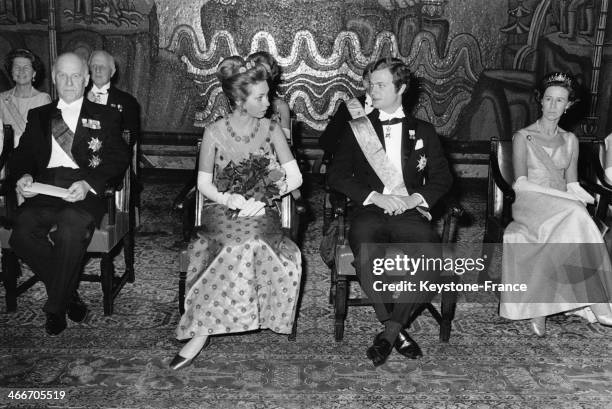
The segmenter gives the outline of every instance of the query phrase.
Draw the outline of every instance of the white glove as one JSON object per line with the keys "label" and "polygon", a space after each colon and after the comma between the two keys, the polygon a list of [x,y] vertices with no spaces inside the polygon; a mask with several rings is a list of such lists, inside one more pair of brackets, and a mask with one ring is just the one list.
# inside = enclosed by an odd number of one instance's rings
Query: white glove
{"label": "white glove", "polygon": [[265,208],[265,203],[256,200],[252,198],[247,200],[241,210],[238,214],[238,217],[246,217],[259,216],[265,213],[264,206]]}
{"label": "white glove", "polygon": [[247,202],[247,201],[242,195],[238,194],[229,194],[228,197],[226,204],[229,208],[233,210],[238,209],[243,209]]}
{"label": "white glove", "polygon": [[567,191],[574,194],[577,199],[585,204],[594,204],[594,198],[585,190],[580,186],[579,182],[572,182],[567,184]]}
{"label": "white glove", "polygon": [[297,162],[295,159],[281,165],[285,171],[286,177],[286,189],[279,194],[283,195],[290,192],[300,187],[303,181],[301,173],[297,164]]}
{"label": "white glove", "polygon": [[609,167],[605,169],[605,175],[609,182],[612,182],[612,167]]}

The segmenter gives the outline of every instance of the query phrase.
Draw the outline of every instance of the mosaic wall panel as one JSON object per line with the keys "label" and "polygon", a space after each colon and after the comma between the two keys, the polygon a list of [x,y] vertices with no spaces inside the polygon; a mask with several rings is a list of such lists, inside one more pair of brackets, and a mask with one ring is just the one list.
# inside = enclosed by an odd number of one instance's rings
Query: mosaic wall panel
{"label": "mosaic wall panel", "polygon": [[468,34],[459,34],[448,40],[448,22],[442,17],[444,1],[414,1],[406,7],[399,7],[396,2],[339,2],[261,1],[254,3],[235,1],[214,1],[202,6],[200,15],[202,27],[201,34],[194,23],[177,25],[170,35],[166,50],[176,54],[183,63],[199,94],[194,126],[204,126],[218,115],[220,87],[214,75],[217,64],[224,56],[235,54],[245,56],[254,51],[267,50],[276,58],[283,69],[283,80],[280,90],[299,120],[312,135],[321,131],[340,100],[362,92],[361,73],[367,63],[382,56],[392,55],[404,59],[419,79],[420,85],[418,101],[415,108],[416,115],[433,123],[441,135],[450,134],[462,109],[467,103],[482,67],[479,47],[475,38]]}

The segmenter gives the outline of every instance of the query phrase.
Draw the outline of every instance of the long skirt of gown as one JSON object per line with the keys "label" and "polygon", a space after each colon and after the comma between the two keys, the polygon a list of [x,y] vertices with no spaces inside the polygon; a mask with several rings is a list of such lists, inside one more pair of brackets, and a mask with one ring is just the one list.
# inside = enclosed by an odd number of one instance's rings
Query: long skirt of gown
{"label": "long skirt of gown", "polygon": [[258,329],[269,329],[279,333],[290,334],[295,316],[301,277],[301,258],[299,248],[289,239],[282,235],[278,213],[267,208],[264,216],[232,219],[225,215],[225,206],[212,205],[203,212],[202,228],[188,248],[190,262],[187,274],[187,291],[185,301],[185,312],[181,318],[176,331],[177,339],[185,339],[200,336],[248,331]]}
{"label": "long skirt of gown", "polygon": [[[502,283],[524,283],[528,286],[525,292],[501,292],[500,316],[511,319],[525,319],[549,315],[572,310],[596,303],[610,302],[612,292],[612,268],[607,250],[598,227],[591,218],[584,206],[576,201],[532,191],[517,191],[516,200],[512,207],[514,221],[507,226],[504,235],[504,244],[502,264]],[[588,316],[592,312],[588,309],[579,315]]]}

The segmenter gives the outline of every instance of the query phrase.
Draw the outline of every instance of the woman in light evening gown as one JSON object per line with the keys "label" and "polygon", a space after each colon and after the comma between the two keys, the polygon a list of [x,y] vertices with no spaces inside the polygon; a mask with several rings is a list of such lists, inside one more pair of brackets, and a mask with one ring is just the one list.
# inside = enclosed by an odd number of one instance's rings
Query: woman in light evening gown
{"label": "woman in light evening gown", "polygon": [[[29,110],[46,104],[52,102],[49,94],[37,90],[34,86],[40,83],[43,78],[43,64],[37,56],[27,49],[15,49],[10,51],[6,59],[5,66],[6,70],[15,84],[10,90],[0,93],[0,118],[4,124],[8,124],[12,126],[14,131],[14,145],[17,146],[20,138],[25,129]],[[2,149],[2,140],[0,137],[0,152]]]}
{"label": "woman in light evening gown", "polygon": [[612,314],[609,303],[612,299],[612,265],[599,228],[587,212],[585,204],[594,199],[579,186],[577,173],[578,139],[574,134],[558,127],[559,120],[575,101],[575,81],[569,74],[557,72],[545,75],[536,91],[536,98],[541,104],[542,115],[536,122],[516,132],[513,137],[513,159],[516,199],[512,207],[513,220],[505,230],[502,263],[502,283],[525,283],[528,291],[515,293],[501,292],[500,316],[511,319],[530,319],[530,328],[537,336],[544,336],[546,331],[546,316],[569,311],[606,325],[612,325]]}
{"label": "woman in light evening gown", "polygon": [[[286,181],[280,193],[285,194],[301,185],[302,177],[279,124],[264,117],[269,106],[267,78],[270,74],[265,65],[244,61],[239,55],[223,59],[218,68],[217,74],[232,111],[229,115],[216,121],[205,129],[200,152],[198,177],[197,181],[198,189],[208,200],[202,215],[202,227],[188,248],[190,262],[187,274],[187,289],[184,313],[176,329],[177,338],[181,340],[190,339],[169,365],[175,370],[189,365],[200,351],[208,345],[211,336],[267,328],[284,335],[290,333],[295,315],[301,276],[301,254],[296,244],[282,235],[279,215],[274,207],[264,207],[264,203],[235,193],[223,193],[218,190],[220,172],[230,163],[238,164],[252,153],[265,152],[275,157],[285,171]],[[232,217],[228,209],[239,211],[238,217]]]}

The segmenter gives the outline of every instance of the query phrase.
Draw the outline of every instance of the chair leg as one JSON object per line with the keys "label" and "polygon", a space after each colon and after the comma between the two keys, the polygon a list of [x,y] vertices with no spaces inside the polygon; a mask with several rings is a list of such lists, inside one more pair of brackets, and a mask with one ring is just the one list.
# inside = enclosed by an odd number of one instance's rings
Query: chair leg
{"label": "chair leg", "polygon": [[101,274],[101,282],[103,294],[103,301],[104,315],[112,315],[113,311],[113,291],[114,269],[113,260],[111,256],[107,253],[102,256],[100,264]]}
{"label": "chair leg", "polygon": [[442,318],[440,324],[440,332],[439,337],[441,342],[447,343],[449,341],[452,327],[452,322],[454,318],[456,307],[457,292],[443,292],[441,298],[441,314]]}
{"label": "chair leg", "polygon": [[336,288],[336,293],[334,305],[335,317],[335,340],[340,342],[343,338],[344,330],[344,322],[347,314],[348,296],[348,280],[344,277],[339,277]]}
{"label": "chair leg", "polygon": [[179,274],[179,292],[178,296],[179,310],[180,314],[183,315],[185,311],[184,305],[185,297],[186,276],[187,272],[185,271],[180,271]]}
{"label": "chair leg", "polygon": [[20,270],[19,263],[15,254],[11,249],[2,249],[1,262],[3,277],[3,282],[6,294],[5,295],[7,312],[15,312],[17,308],[17,279]]}
{"label": "chair leg", "polygon": [[330,290],[329,291],[329,304],[333,305],[335,300],[337,288],[338,277],[336,267],[334,264],[331,268]]}
{"label": "chair leg", "polygon": [[124,254],[124,258],[127,277],[127,282],[132,283],[135,281],[134,260],[134,229],[133,231],[128,232],[123,239]]}

